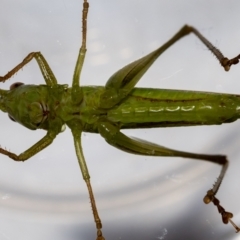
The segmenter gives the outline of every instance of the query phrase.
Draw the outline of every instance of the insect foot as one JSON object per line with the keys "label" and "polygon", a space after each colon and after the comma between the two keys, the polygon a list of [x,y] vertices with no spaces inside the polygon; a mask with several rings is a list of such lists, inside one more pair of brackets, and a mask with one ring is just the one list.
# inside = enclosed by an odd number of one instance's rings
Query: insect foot
{"label": "insect foot", "polygon": [[220,62],[223,67],[224,67],[225,71],[229,71],[231,66],[231,65],[235,65],[239,63],[240,55],[239,55],[235,57],[229,60],[229,59],[225,57],[226,58],[223,58]]}
{"label": "insect foot", "polygon": [[102,234],[101,230],[98,230],[97,233],[97,239],[95,240],[105,240],[105,239],[102,235]]}
{"label": "insect foot", "polygon": [[228,224],[230,222],[235,229],[237,234],[240,230],[240,228],[230,219],[233,218],[233,214],[229,212],[226,212],[224,208],[220,205],[220,201],[213,195],[215,195],[213,191],[214,190],[209,190],[203,200],[205,204],[207,204],[211,202],[218,208],[218,212],[222,215],[222,220],[224,224]]}

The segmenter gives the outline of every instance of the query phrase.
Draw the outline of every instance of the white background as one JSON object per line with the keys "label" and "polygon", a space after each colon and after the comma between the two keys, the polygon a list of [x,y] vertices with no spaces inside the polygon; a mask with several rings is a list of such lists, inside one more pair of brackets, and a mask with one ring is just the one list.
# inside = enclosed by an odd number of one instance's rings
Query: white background
{"label": "white background", "polygon": [[[202,201],[203,196],[212,185],[219,173],[220,167],[209,163],[177,158],[159,158],[134,156],[115,149],[107,144],[100,136],[86,133],[83,137],[83,148],[90,172],[92,184],[103,225],[103,232],[106,240],[121,239],[240,239],[230,225],[223,225],[219,214],[213,204],[206,206]],[[151,0],[120,0],[115,1],[91,0],[88,21],[88,50],[81,81],[81,85],[103,85],[115,71],[132,61],[143,56],[164,43],[186,23],[193,25],[230,58],[240,53],[240,40],[239,19],[240,3],[235,0],[169,1]],[[79,170],[70,131],[66,131],[58,136],[51,146],[24,163],[17,163],[4,156],[0,156],[0,240],[65,240],[96,239],[96,232],[92,217],[87,190]],[[80,44],[82,4],[80,0],[17,0],[2,0],[0,6],[0,74],[4,75],[25,57],[30,51],[41,51],[52,68],[60,84],[66,83],[71,85],[73,71]],[[227,74],[215,59],[195,37],[191,35],[183,39],[160,57],[137,86],[221,92],[240,94],[240,65],[232,68]],[[240,187],[239,165],[240,124],[237,122],[222,126],[215,126],[125,131],[129,135],[136,136],[169,147],[181,150],[203,153],[216,153],[227,154],[231,162],[229,170],[217,196],[225,208],[235,214],[234,221],[240,225]],[[45,135],[44,131],[31,131],[9,120],[6,114],[1,114],[0,137],[1,146],[17,153],[24,151]],[[9,84],[18,81],[34,84],[44,84],[36,63],[33,61],[15,76],[10,83],[1,84],[1,88],[8,88]]]}

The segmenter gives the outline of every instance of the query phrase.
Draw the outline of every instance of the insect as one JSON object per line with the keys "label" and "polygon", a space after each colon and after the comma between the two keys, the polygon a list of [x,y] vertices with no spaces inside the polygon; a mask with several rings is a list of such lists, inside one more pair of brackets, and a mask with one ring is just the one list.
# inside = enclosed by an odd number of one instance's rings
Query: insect
{"label": "insect", "polygon": [[94,198],[89,176],[81,145],[81,133],[86,131],[100,134],[110,144],[124,151],[132,153],[153,156],[175,156],[210,161],[222,165],[222,170],[218,179],[213,188],[208,191],[204,199],[206,203],[213,202],[220,211],[224,224],[229,222],[239,231],[238,227],[231,221],[232,214],[224,210],[215,196],[227,169],[227,161],[225,156],[196,154],[177,151],[169,149],[141,140],[130,138],[120,132],[120,129],[137,128],[146,128],[176,126],[219,124],[236,120],[238,116],[239,96],[224,94],[214,94],[195,92],[154,89],[145,89],[135,88],[136,84],[151,65],[159,56],[164,51],[183,36],[193,33],[200,38],[203,42],[213,53],[218,58],[225,70],[229,70],[232,64],[237,64],[239,56],[229,60],[223,57],[221,53],[216,49],[196,30],[189,26],[185,26],[165,45],[153,52],[121,69],[109,79],[105,87],[80,87],[79,81],[86,51],[87,18],[88,8],[88,2],[84,0],[83,15],[83,30],[82,45],[74,73],[72,88],[69,88],[65,85],[58,85],[55,77],[42,54],[38,52],[30,53],[23,61],[4,76],[0,78],[2,82],[6,81],[30,61],[35,58],[41,70],[47,85],[36,86],[19,83],[13,84],[9,90],[1,90],[1,110],[8,113],[11,120],[18,122],[30,129],[43,129],[47,130],[46,136],[26,151],[18,155],[0,147],[0,152],[17,161],[25,161],[52,143],[54,139],[62,130],[65,124],[72,130],[76,151],[83,177],[87,184],[97,231],[97,240],[104,239],[102,231],[102,225]]}

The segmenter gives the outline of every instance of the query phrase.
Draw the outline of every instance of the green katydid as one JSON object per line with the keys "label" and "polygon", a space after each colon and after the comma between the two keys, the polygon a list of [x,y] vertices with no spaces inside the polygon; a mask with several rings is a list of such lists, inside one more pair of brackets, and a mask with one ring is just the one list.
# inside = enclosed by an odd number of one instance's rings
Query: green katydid
{"label": "green katydid", "polygon": [[225,123],[237,120],[239,116],[238,112],[240,101],[240,96],[224,94],[143,88],[134,88],[137,83],[157,58],[174,43],[190,33],[195,34],[209,49],[218,59],[227,72],[232,65],[238,63],[239,56],[230,60],[225,57],[195,29],[189,26],[185,26],[164,45],[142,58],[124,67],[111,76],[105,86],[91,87],[80,87],[79,81],[86,51],[87,17],[89,3],[85,0],[84,3],[82,20],[83,26],[82,44],[79,54],[74,73],[72,88],[69,88],[65,85],[59,85],[46,60],[40,52],[32,52],[19,64],[4,76],[0,78],[2,82],[7,80],[34,58],[37,62],[47,85],[38,86],[19,83],[13,84],[9,90],[0,90],[1,97],[0,104],[0,109],[8,113],[10,118],[30,129],[43,129],[47,130],[46,136],[19,156],[0,147],[0,153],[4,154],[16,161],[25,161],[48,146],[61,131],[66,124],[72,131],[77,156],[83,177],[86,182],[90,197],[97,230],[97,240],[104,239],[102,232],[102,226],[95,201],[90,181],[90,177],[84,157],[81,145],[81,132],[99,133],[110,145],[130,153],[151,156],[175,156],[203,160],[220,164],[222,169],[217,181],[204,198],[205,203],[213,202],[219,210],[224,224],[229,222],[235,227],[236,231],[240,230],[231,220],[233,215],[224,210],[215,196],[220,186],[228,165],[227,157],[220,155],[208,155],[183,152],[170,149],[143,140],[131,138],[121,133],[120,129],[139,128],[147,128],[177,126],[208,125]]}

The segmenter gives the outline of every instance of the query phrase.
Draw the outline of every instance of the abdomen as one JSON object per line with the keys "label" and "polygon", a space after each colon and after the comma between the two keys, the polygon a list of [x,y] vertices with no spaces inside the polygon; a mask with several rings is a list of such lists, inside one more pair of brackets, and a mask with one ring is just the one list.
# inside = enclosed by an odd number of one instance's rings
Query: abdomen
{"label": "abdomen", "polygon": [[118,123],[123,128],[140,128],[159,127],[180,126],[203,125],[221,124],[227,122],[232,122],[239,118],[240,100],[240,96],[236,95],[213,93],[189,91],[143,88],[135,88],[132,92],[122,103],[108,111],[108,118],[110,121]]}

